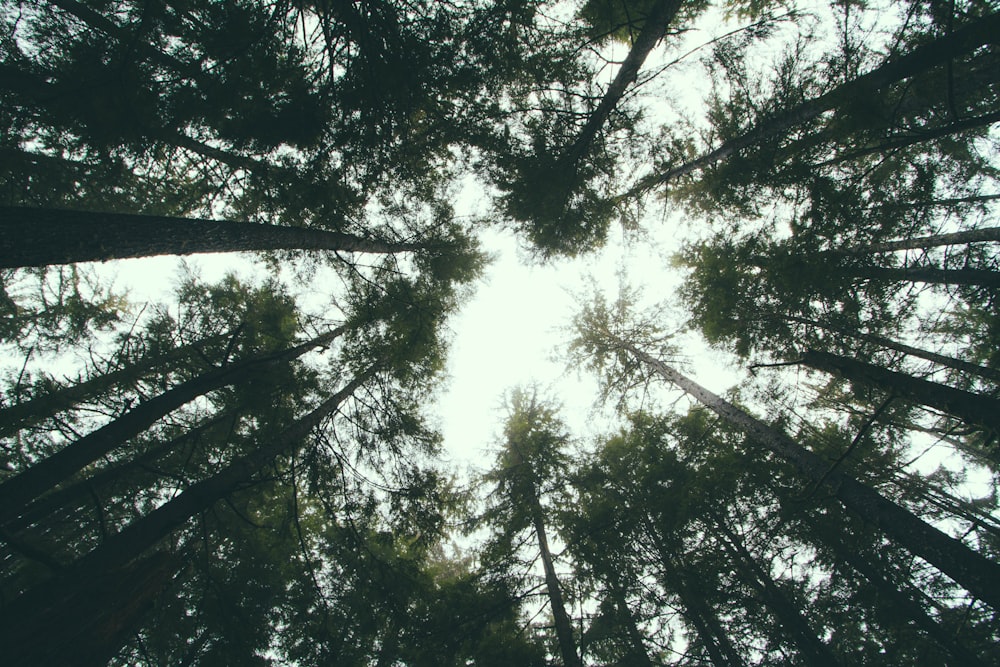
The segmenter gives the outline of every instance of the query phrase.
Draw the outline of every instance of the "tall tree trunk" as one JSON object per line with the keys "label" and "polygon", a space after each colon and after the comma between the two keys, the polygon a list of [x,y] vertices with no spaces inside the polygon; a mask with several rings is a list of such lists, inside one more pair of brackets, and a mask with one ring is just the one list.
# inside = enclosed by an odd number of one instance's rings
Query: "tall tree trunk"
{"label": "tall tree trunk", "polygon": [[288,249],[378,253],[395,253],[423,249],[422,244],[382,241],[326,230],[240,222],[36,208],[0,207],[0,269],[174,254],[179,255],[215,252],[259,251]]}
{"label": "tall tree trunk", "polygon": [[528,501],[532,503],[531,511],[534,529],[538,543],[545,577],[547,591],[553,616],[561,656],[565,667],[583,667],[578,653],[573,636],[572,625],[566,610],[559,582],[554,567],[553,561],[546,534],[544,519],[541,506],[536,494]]}
{"label": "tall tree trunk", "polygon": [[972,374],[996,382],[1000,382],[1000,370],[982,366],[962,360],[928,351],[901,343],[882,336],[858,331],[792,315],[785,314],[778,317],[785,320],[819,328],[835,333],[862,341],[872,343],[881,347],[924,359],[961,372]]}
{"label": "tall tree trunk", "polygon": [[342,326],[309,341],[280,352],[261,356],[203,374],[149,400],[94,432],[74,442],[0,484],[0,524],[5,524],[18,516],[27,504],[86,466],[119,446],[177,408],[213,390],[244,381],[273,367],[288,363],[309,351],[332,341],[347,329]]}
{"label": "tall tree trunk", "polygon": [[4,615],[0,630],[4,664],[8,667],[36,667],[44,665],[74,665],[84,667],[102,667],[113,657],[157,599],[170,584],[178,565],[175,557],[164,551],[135,562],[88,578],[83,578],[51,591],[51,595],[36,600],[34,605],[20,609],[17,616]]}
{"label": "tall tree trunk", "polygon": [[688,619],[694,627],[703,642],[713,664],[717,667],[743,667],[745,663],[733,645],[717,616],[703,596],[690,590],[684,574],[678,566],[674,557],[663,541],[648,517],[644,517],[645,528],[658,554],[662,568],[661,573],[665,587],[677,595]]}
{"label": "tall tree trunk", "polygon": [[968,423],[1000,433],[1000,401],[991,397],[973,393],[914,377],[907,374],[889,370],[872,364],[826,352],[809,349],[801,357],[801,363],[815,369],[834,374],[847,380],[885,389],[911,401],[946,412]]}
{"label": "tall tree trunk", "polygon": [[137,469],[141,469],[192,441],[196,441],[207,431],[233,415],[229,413],[216,416],[175,438],[151,448],[141,455],[122,464],[105,468],[91,476],[42,496],[25,507],[18,517],[12,521],[3,525],[3,530],[18,531],[38,523],[56,511],[70,509],[70,503],[78,503],[81,499],[91,496],[109,485],[124,479],[126,475],[134,473]]}
{"label": "tall tree trunk", "polygon": [[1000,288],[1000,272],[990,270],[965,268],[961,269],[943,269],[932,267],[888,267],[866,266],[841,266],[834,270],[846,276],[876,280],[910,282],[963,286],[974,286],[994,288]]}
{"label": "tall tree trunk", "polygon": [[9,435],[68,409],[92,397],[97,396],[113,386],[134,383],[149,371],[157,367],[189,356],[207,342],[220,338],[216,337],[175,348],[159,356],[142,358],[123,368],[91,377],[81,382],[52,391],[0,410],[0,437]]}
{"label": "tall tree trunk", "polygon": [[955,658],[954,667],[986,667],[983,662],[935,620],[929,616],[922,606],[911,595],[888,580],[878,571],[877,567],[856,550],[848,547],[836,536],[825,535],[817,539],[832,550],[837,559],[851,567],[866,579],[876,590],[880,599],[899,615],[907,618]]}
{"label": "tall tree trunk", "polygon": [[1000,227],[983,228],[900,240],[887,242],[873,243],[858,247],[839,248],[827,251],[825,253],[840,255],[855,255],[911,249],[926,249],[943,246],[954,245],[962,245],[977,242],[1000,242]]}
{"label": "tall tree trunk", "polygon": [[839,662],[829,648],[820,640],[807,621],[795,605],[781,590],[773,580],[768,572],[757,562],[746,548],[741,539],[728,527],[723,519],[713,513],[714,523],[721,533],[719,541],[730,554],[736,567],[743,575],[742,580],[755,589],[761,599],[774,615],[782,629],[790,635],[795,645],[811,665],[838,665]]}
{"label": "tall tree trunk", "polygon": [[637,79],[640,68],[649,54],[664,35],[667,29],[676,16],[681,4],[681,0],[660,0],[651,9],[640,32],[610,85],[595,110],[591,113],[583,127],[563,157],[563,161],[571,169],[575,168],[576,163],[588,153],[595,138],[632,83]]}
{"label": "tall tree trunk", "polygon": [[777,117],[758,124],[740,136],[727,141],[715,149],[684,164],[645,178],[620,198],[625,199],[639,195],[659,185],[725,159],[737,152],[767,138],[779,135],[796,126],[812,119],[852,99],[872,94],[879,89],[907,78],[973,50],[985,44],[1000,43],[1000,14],[993,14],[974,21],[958,30],[917,48],[905,55],[785,112]]}
{"label": "tall tree trunk", "polygon": [[836,470],[831,470],[828,463],[781,432],[767,425],[691,380],[663,362],[619,339],[611,339],[619,348],[630,353],[669,382],[673,383],[748,436],[751,441],[766,448],[792,465],[807,479],[817,484],[862,518],[880,528],[883,532],[908,550],[926,560],[974,595],[1000,611],[1000,565],[976,552],[855,479]]}
{"label": "tall tree trunk", "polygon": [[[57,598],[60,592],[115,572],[141,557],[144,552],[169,536],[192,517],[208,509],[218,501],[233,493],[240,485],[248,481],[272,459],[297,447],[308,434],[338,409],[342,403],[375,374],[375,366],[364,371],[309,413],[250,453],[238,459],[210,477],[193,484],[175,497],[113,535],[51,579],[26,592],[0,610],[0,628],[8,629],[12,637],[18,637],[19,628],[45,624],[53,616],[48,601]],[[77,624],[84,623],[85,619],[75,618],[69,623]]]}
{"label": "tall tree trunk", "polygon": [[629,664],[644,667],[653,667],[643,640],[642,634],[639,630],[635,617],[627,601],[624,588],[622,584],[618,573],[608,569],[607,580],[612,598],[620,616],[624,620],[625,628],[630,643]]}

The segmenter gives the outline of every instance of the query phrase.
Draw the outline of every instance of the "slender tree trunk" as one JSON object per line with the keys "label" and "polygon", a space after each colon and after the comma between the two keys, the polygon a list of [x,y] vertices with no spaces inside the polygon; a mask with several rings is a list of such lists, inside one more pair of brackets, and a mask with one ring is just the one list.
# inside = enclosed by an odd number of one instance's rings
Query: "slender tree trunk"
{"label": "slender tree trunk", "polygon": [[76,503],[113,483],[120,481],[137,470],[145,468],[150,464],[190,442],[199,440],[200,436],[232,415],[224,414],[212,418],[180,436],[152,448],[138,457],[122,464],[108,467],[87,478],[44,495],[28,505],[17,518],[3,526],[4,530],[17,531],[38,523],[56,511],[68,509],[71,503]]}
{"label": "slender tree trunk", "polygon": [[787,598],[768,573],[753,557],[739,538],[734,534],[720,517],[713,515],[714,523],[721,533],[720,540],[723,546],[730,554],[736,566],[743,574],[743,580],[756,590],[761,599],[774,615],[782,629],[789,634],[799,650],[811,665],[838,665],[839,662],[829,648],[818,637],[792,601]]}
{"label": "slender tree trunk", "polygon": [[826,535],[818,540],[830,548],[838,559],[854,569],[873,586],[882,600],[897,613],[907,618],[955,658],[954,667],[985,667],[984,663],[936,621],[928,615],[922,606],[908,593],[886,579],[873,564],[857,551],[848,547],[837,537]]}
{"label": "slender tree trunk", "polygon": [[187,357],[209,341],[204,340],[175,348],[159,356],[142,358],[128,366],[114,371],[94,376],[82,382],[61,388],[0,410],[0,437],[9,435],[68,409],[90,398],[101,394],[113,386],[134,383],[150,370],[166,363]]}
{"label": "slender tree trunk", "polygon": [[0,484],[0,524],[5,524],[18,517],[27,504],[86,466],[119,446],[177,408],[213,390],[246,380],[273,367],[288,363],[309,351],[330,342],[346,330],[346,326],[342,326],[307,342],[277,353],[254,358],[204,374],[186,382],[146,402],[90,434],[74,442]]}
{"label": "slender tree trunk", "polygon": [[531,510],[533,523],[538,543],[545,576],[546,586],[554,621],[561,656],[565,667],[582,667],[582,663],[578,654],[573,636],[572,625],[566,610],[559,582],[554,568],[553,561],[547,538],[541,507],[536,496],[530,499],[533,504]]}
{"label": "slender tree trunk", "polygon": [[621,198],[626,199],[636,196],[673,179],[723,160],[735,153],[758,142],[780,134],[852,99],[872,94],[879,89],[907,78],[987,44],[1000,43],[1000,14],[993,14],[977,20],[945,36],[917,48],[905,55],[781,114],[777,117],[756,125],[742,135],[729,140],[717,148],[684,164],[644,178]]}
{"label": "slender tree trunk", "polygon": [[865,266],[841,266],[834,270],[846,276],[875,280],[913,282],[961,286],[974,286],[994,288],[1000,288],[1000,272],[982,269],[942,269],[931,267],[887,267]]}
{"label": "slender tree trunk", "polygon": [[730,641],[726,632],[714,611],[701,595],[690,590],[683,573],[677,565],[672,555],[647,516],[644,520],[647,533],[659,555],[665,587],[677,595],[687,616],[702,640],[713,664],[717,667],[743,667],[745,663]]}
{"label": "slender tree trunk", "polygon": [[645,20],[643,27],[614,78],[597,107],[590,115],[585,124],[562,159],[572,168],[582,157],[588,153],[595,138],[629,87],[637,79],[640,68],[649,54],[664,35],[670,24],[674,19],[682,3],[680,0],[660,0],[652,8]]}
{"label": "slender tree trunk", "polygon": [[[297,447],[308,434],[338,409],[342,403],[375,374],[375,367],[370,367],[309,413],[250,453],[231,463],[211,477],[193,484],[172,499],[113,535],[51,579],[24,593],[0,611],[0,628],[9,629],[10,635],[16,637],[21,626],[43,625],[53,618],[49,601],[58,596],[60,592],[115,572],[141,557],[143,553],[170,535],[192,517],[208,509],[218,501],[234,492],[240,485],[248,481],[272,459]],[[72,619],[71,624],[83,623],[82,619]]]}
{"label": "slender tree trunk", "polygon": [[619,339],[613,342],[653,369],[666,380],[676,385],[724,419],[744,432],[753,442],[766,448],[795,467],[806,479],[819,484],[829,493],[862,518],[880,528],[884,533],[915,554],[926,560],[974,595],[1000,611],[1000,565],[974,551],[958,540],[933,527],[871,488],[836,470],[831,470],[828,463],[781,432],[767,425],[689,379],[661,361]]}
{"label": "slender tree trunk", "polygon": [[324,230],[241,222],[35,208],[0,207],[0,269],[174,254],[179,255],[215,252],[259,251],[288,249],[378,253],[396,253],[421,249],[422,244],[389,242]]}
{"label": "slender tree trunk", "polygon": [[608,570],[607,580],[613,601],[625,623],[625,627],[631,646],[629,665],[637,665],[641,667],[654,667],[648,656],[642,634],[639,630],[635,617],[626,599],[625,592],[617,572]]}
{"label": "slender tree trunk", "polygon": [[878,335],[851,330],[833,325],[792,315],[785,314],[778,317],[785,320],[819,328],[844,336],[871,343],[889,349],[930,361],[961,372],[975,375],[996,382],[1000,382],[1000,370],[981,366],[973,363],[910,346]]}
{"label": "slender tree trunk", "polygon": [[846,357],[809,349],[801,356],[801,364],[856,382],[885,389],[914,402],[941,410],[970,424],[983,427],[1000,434],[1000,400],[925,380]]}
{"label": "slender tree trunk", "polygon": [[1000,227],[985,228],[933,235],[880,243],[873,243],[859,247],[852,247],[827,251],[831,254],[846,255],[863,255],[871,253],[888,252],[910,249],[927,249],[935,247],[954,245],[963,245],[976,242],[1000,242]]}

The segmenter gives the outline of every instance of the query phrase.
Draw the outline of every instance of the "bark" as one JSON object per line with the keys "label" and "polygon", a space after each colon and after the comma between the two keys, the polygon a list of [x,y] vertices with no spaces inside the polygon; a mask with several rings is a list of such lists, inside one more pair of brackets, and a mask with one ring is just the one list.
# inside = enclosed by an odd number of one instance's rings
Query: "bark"
{"label": "bark", "polygon": [[151,448],[140,456],[123,464],[108,467],[83,480],[56,490],[41,497],[28,505],[15,520],[3,525],[4,530],[17,531],[38,523],[53,513],[61,510],[70,509],[70,503],[79,504],[79,500],[90,497],[111,484],[118,482],[139,470],[147,469],[152,463],[192,441],[196,441],[207,431],[232,415],[223,414],[213,418],[178,437]]}
{"label": "bark", "polygon": [[15,636],[24,620],[40,616],[44,624],[52,613],[47,607],[47,601],[57,596],[58,592],[120,570],[142,556],[144,552],[169,536],[192,517],[208,509],[254,477],[260,469],[277,456],[290,452],[315,428],[338,409],[342,403],[375,374],[375,367],[370,367],[309,413],[295,422],[281,433],[259,446],[252,452],[238,459],[210,477],[193,484],[172,499],[113,535],[51,579],[13,600],[0,614],[0,627],[9,628]]}
{"label": "bark", "polygon": [[0,269],[163,255],[181,255],[216,252],[259,251],[290,249],[375,253],[386,254],[423,249],[421,244],[384,241],[326,230],[241,222],[36,208],[0,207]]}
{"label": "bark", "polygon": [[608,581],[611,595],[619,613],[625,622],[625,628],[631,645],[630,658],[629,664],[644,667],[653,667],[643,640],[642,634],[639,630],[635,617],[626,599],[625,592],[616,572],[609,572]]}
{"label": "bark", "polygon": [[837,537],[825,536],[819,540],[831,549],[838,560],[850,566],[866,579],[876,590],[880,599],[886,603],[895,613],[908,619],[955,658],[954,667],[986,667],[984,663],[936,621],[927,614],[922,605],[915,600],[912,594],[898,587],[883,576],[874,565],[856,550],[849,548]]}
{"label": "bark", "polygon": [[812,119],[852,99],[874,94],[878,90],[971,51],[985,44],[1000,43],[1000,14],[993,14],[976,20],[960,29],[915,49],[907,54],[783,113],[777,117],[756,125],[742,135],[729,140],[713,150],[684,164],[644,178],[621,198],[624,199],[634,197],[671,180],[723,160],[737,152],[765,139],[779,135],[796,126]]}
{"label": "bark", "polygon": [[830,470],[829,463],[797,443],[782,432],[769,426],[691,380],[664,363],[624,341],[616,340],[616,344],[656,371],[661,377],[677,386],[724,419],[744,432],[751,442],[764,447],[789,463],[805,478],[816,483],[863,519],[881,529],[885,534],[910,551],[933,565],[968,591],[994,608],[1000,610],[1000,565],[969,548],[960,541],[930,525],[868,486],[837,470]]}
{"label": "bark", "polygon": [[175,348],[159,356],[142,358],[124,368],[94,376],[84,381],[52,391],[48,393],[0,410],[0,437],[9,435],[68,409],[115,386],[133,383],[154,368],[176,360],[184,358],[197,351],[207,341],[204,340]]}
{"label": "bark", "polygon": [[307,342],[277,353],[260,356],[226,367],[209,372],[179,385],[142,404],[94,432],[74,442],[0,484],[0,524],[5,524],[19,516],[27,504],[83,468],[119,446],[177,408],[213,390],[247,380],[272,368],[290,362],[311,350],[329,343],[346,330],[346,326],[342,326]]}
{"label": "bark", "polygon": [[101,667],[111,659],[138,625],[144,615],[169,585],[178,566],[175,556],[161,552],[142,560],[105,572],[91,578],[81,579],[53,591],[51,596],[34,600],[34,604],[20,607],[16,616],[9,613],[1,615],[0,641],[4,647],[4,664],[10,667],[35,667],[41,665],[76,665],[84,667]]}
{"label": "bark", "polygon": [[860,247],[855,247],[825,251],[831,254],[856,255],[912,249],[926,249],[943,246],[954,245],[962,245],[977,242],[1000,242],[1000,227],[986,228],[947,233],[880,243],[873,243]]}
{"label": "bark", "polygon": [[647,532],[654,544],[660,558],[665,587],[677,595],[689,620],[702,640],[713,664],[717,667],[743,667],[745,663],[730,641],[728,636],[720,621],[703,596],[691,591],[682,572],[664,543],[647,517],[644,521]]}
{"label": "bark", "polygon": [[535,505],[532,510],[534,528],[539,545],[540,553],[544,571],[547,591],[553,616],[561,656],[565,667],[583,667],[576,649],[570,620],[566,611],[558,579],[554,568],[552,556],[549,547],[540,506],[535,498]]}
{"label": "bark", "polygon": [[875,280],[914,282],[960,286],[973,286],[995,288],[1000,288],[1000,272],[990,270],[965,268],[961,269],[942,269],[931,267],[882,267],[868,266],[858,267],[847,266],[835,269],[846,276]]}
{"label": "bark", "polygon": [[1000,433],[1000,401],[994,398],[961,390],[945,385],[925,380],[850,358],[810,349],[801,356],[801,363],[815,369],[834,374],[847,380],[881,388],[914,402],[946,412],[968,423]]}
{"label": "bark", "polygon": [[818,637],[796,606],[781,590],[768,573],[753,557],[738,536],[733,533],[721,518],[713,517],[716,526],[722,534],[720,541],[725,549],[729,552],[737,568],[742,574],[742,580],[756,590],[761,599],[778,621],[783,631],[789,634],[798,649],[811,665],[838,665],[839,662],[832,652]]}
{"label": "bark", "polygon": [[635,41],[613,80],[596,108],[590,115],[563,159],[572,168],[585,155],[589,152],[592,142],[628,89],[637,79],[640,68],[649,54],[660,40],[675,17],[682,3],[678,0],[661,0],[652,9]]}
{"label": "bark", "polygon": [[1000,382],[1000,370],[981,366],[966,361],[935,353],[898,342],[882,336],[856,331],[803,318],[792,315],[781,315],[785,320],[819,328],[866,342],[872,343],[881,347],[924,359],[961,372],[972,374],[996,382]]}

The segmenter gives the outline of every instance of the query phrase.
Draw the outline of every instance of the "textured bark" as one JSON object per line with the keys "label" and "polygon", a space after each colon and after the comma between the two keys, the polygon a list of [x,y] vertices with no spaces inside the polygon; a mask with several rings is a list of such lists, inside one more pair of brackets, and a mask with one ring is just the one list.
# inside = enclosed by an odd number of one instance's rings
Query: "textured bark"
{"label": "textured bark", "polygon": [[982,366],[901,343],[882,336],[852,330],[792,315],[781,315],[782,319],[789,321],[819,328],[862,341],[872,343],[881,347],[924,359],[958,371],[975,375],[996,382],[1000,382],[1000,370]]}
{"label": "textured bark", "polygon": [[846,546],[837,537],[825,536],[819,539],[833,551],[837,559],[851,567],[864,577],[877,591],[880,599],[899,615],[907,618],[955,658],[954,667],[986,667],[983,662],[929,615],[910,593],[899,588],[883,576],[873,564],[857,551]]}
{"label": "textured bark", "polygon": [[588,153],[595,138],[629,87],[637,79],[639,71],[646,58],[663,36],[682,4],[680,0],[661,0],[652,9],[646,18],[643,27],[610,85],[596,108],[590,115],[573,143],[562,159],[572,168],[575,163]]}
{"label": "textured bark", "polygon": [[0,410],[0,437],[11,434],[70,408],[90,398],[101,394],[111,387],[135,382],[152,369],[170,362],[187,357],[199,349],[206,341],[200,341],[187,345],[181,346],[158,356],[142,358],[123,368],[91,377],[84,381],[55,390]]}
{"label": "textured bark", "polygon": [[914,402],[946,412],[968,423],[1000,433],[1000,401],[994,398],[957,389],[853,359],[815,350],[808,350],[801,356],[801,363],[815,369],[831,373],[854,382],[881,388]]}
{"label": "textured bark", "polygon": [[993,14],[977,20],[947,35],[917,48],[905,55],[783,113],[777,117],[756,125],[742,135],[729,140],[713,150],[684,164],[644,178],[622,198],[628,198],[638,195],[679,176],[687,174],[725,159],[737,152],[758,142],[780,134],[852,99],[871,94],[880,89],[950,60],[986,44],[1000,43],[1000,14]]}
{"label": "textured bark", "polygon": [[863,519],[876,526],[899,544],[936,567],[968,591],[994,608],[1000,610],[1000,565],[967,547],[963,543],[921,520],[912,513],[846,474],[831,469],[828,463],[781,432],[769,426],[694,382],[663,362],[619,339],[616,345],[631,354],[747,435],[751,442],[764,447],[788,462],[808,480],[816,483]]}
{"label": "textured bark", "polygon": [[385,254],[417,250],[426,247],[420,244],[380,241],[332,231],[254,223],[35,208],[0,207],[0,269],[163,255],[182,255],[217,252],[258,251],[289,249],[376,253]]}
{"label": "textured bark", "polygon": [[332,341],[347,328],[340,327],[307,342],[277,353],[257,357],[203,374],[147,401],[96,431],[74,442],[0,484],[0,524],[5,524],[18,516],[27,504],[91,463],[119,446],[177,408],[213,390],[246,380],[273,367],[290,362],[309,351]]}
{"label": "textured bark", "polygon": [[721,518],[715,516],[715,525],[722,534],[719,541],[730,554],[736,567],[742,574],[742,580],[751,586],[778,621],[782,630],[790,635],[795,645],[811,665],[823,665],[832,666],[840,664],[829,648],[821,641],[796,606],[780,589],[765,569],[752,556],[738,536],[733,533]]}

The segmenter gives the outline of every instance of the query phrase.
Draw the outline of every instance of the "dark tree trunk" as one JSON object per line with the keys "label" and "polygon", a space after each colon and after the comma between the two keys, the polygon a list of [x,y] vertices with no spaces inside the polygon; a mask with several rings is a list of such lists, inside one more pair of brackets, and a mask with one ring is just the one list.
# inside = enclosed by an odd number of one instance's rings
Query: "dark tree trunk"
{"label": "dark tree trunk", "polygon": [[181,255],[216,252],[261,251],[289,249],[376,253],[396,253],[421,249],[421,244],[380,241],[326,230],[240,222],[35,208],[0,207],[0,269],[163,255]]}
{"label": "dark tree trunk", "polygon": [[176,348],[156,357],[146,357],[120,369],[92,377],[79,383],[61,388],[0,410],[0,437],[6,436],[66,410],[83,401],[101,394],[112,386],[134,383],[152,369],[170,362],[185,358],[200,348],[206,342],[205,340]]}
{"label": "dark tree trunk", "polygon": [[713,664],[717,667],[743,667],[745,663],[732,643],[717,616],[703,596],[691,590],[682,571],[671,552],[666,546],[649,519],[645,518],[644,522],[647,532],[659,556],[664,586],[678,596],[687,617],[703,642]]}
{"label": "dark tree trunk", "polygon": [[851,330],[847,328],[828,324],[792,315],[782,315],[781,319],[819,328],[862,341],[867,342],[912,356],[924,359],[961,372],[975,375],[996,382],[1000,382],[1000,370],[986,367],[907,345],[878,335]]}
{"label": "dark tree trunk", "polygon": [[969,548],[960,541],[931,526],[907,510],[851,477],[831,468],[828,463],[781,432],[769,426],[699,385],[659,360],[623,341],[616,341],[620,348],[627,351],[727,421],[744,432],[752,442],[764,447],[791,464],[807,479],[816,483],[863,519],[880,528],[883,532],[908,550],[926,560],[974,595],[1000,611],[1000,565]]}
{"label": "dark tree trunk", "polygon": [[977,242],[1000,242],[1000,227],[985,228],[906,239],[888,242],[874,243],[859,247],[852,247],[827,251],[832,254],[855,255],[911,249],[926,249],[943,246],[954,245],[962,245]]}
{"label": "dark tree trunk", "polygon": [[644,667],[654,667],[648,656],[642,634],[639,630],[635,617],[627,601],[624,588],[616,572],[609,572],[607,576],[611,596],[620,616],[624,621],[626,632],[630,641],[629,664]]}
{"label": "dark tree trunk", "polygon": [[138,457],[122,464],[108,467],[87,478],[44,495],[27,506],[16,519],[4,525],[3,530],[17,531],[38,523],[53,513],[60,510],[73,509],[70,505],[78,506],[81,500],[92,496],[106,487],[121,480],[192,441],[197,441],[203,433],[231,416],[224,414],[213,418],[178,437],[150,449]]}
{"label": "dark tree trunk", "polygon": [[547,591],[553,616],[561,656],[565,667],[582,667],[582,663],[576,649],[571,623],[566,610],[559,582],[554,568],[553,561],[547,538],[541,507],[536,495],[529,500],[532,502],[531,513],[544,571]]}
{"label": "dark tree trunk", "polygon": [[111,659],[139,624],[143,616],[169,585],[178,567],[175,557],[163,551],[143,559],[88,578],[83,578],[51,591],[48,597],[34,599],[34,604],[20,607],[16,616],[4,615],[0,630],[4,664],[9,667],[38,667],[44,665],[71,665],[83,667],[101,667]]}
{"label": "dark tree trunk", "polygon": [[848,276],[873,280],[912,282],[961,286],[973,286],[995,288],[1000,288],[1000,272],[990,270],[965,268],[961,269],[943,269],[931,267],[888,267],[866,266],[844,266],[835,268],[838,273]]}
{"label": "dark tree trunk", "polygon": [[730,554],[736,567],[742,574],[742,580],[751,586],[774,615],[783,631],[789,634],[798,649],[811,665],[821,665],[836,666],[839,662],[829,648],[821,641],[796,606],[781,590],[773,580],[770,575],[753,557],[738,536],[734,534],[720,517],[714,516],[714,523],[722,534],[719,541]]}
{"label": "dark tree trunk", "polygon": [[801,356],[801,363],[815,369],[834,374],[850,381],[881,388],[911,401],[946,412],[968,423],[1000,433],[1000,400],[921,379],[850,358],[810,349]]}
{"label": "dark tree trunk", "polygon": [[[20,627],[42,627],[54,619],[49,601],[59,597],[60,591],[74,590],[85,582],[98,579],[119,571],[141,557],[143,553],[167,537],[191,518],[232,493],[242,484],[250,481],[259,470],[275,457],[288,452],[300,445],[303,439],[337,409],[355,391],[374,375],[375,369],[369,368],[308,414],[249,454],[233,462],[212,476],[190,486],[177,496],[105,540],[90,552],[59,572],[56,576],[23,594],[0,610],[0,627],[8,631],[11,637],[20,636]],[[76,624],[87,621],[75,618],[69,623]]]}
{"label": "dark tree trunk", "polygon": [[682,3],[680,0],[660,0],[651,10],[637,38],[597,107],[590,115],[575,140],[562,158],[571,170],[579,160],[588,153],[595,138],[632,83],[637,79],[639,71],[646,58],[663,36],[676,15]]}
{"label": "dark tree trunk", "polygon": [[213,390],[247,380],[273,367],[290,362],[309,351],[332,341],[347,328],[340,327],[309,341],[278,353],[261,356],[203,374],[147,401],[115,420],[37,463],[0,484],[0,524],[6,524],[18,516],[27,504],[91,463],[119,446],[177,408]]}
{"label": "dark tree trunk", "polygon": [[820,96],[804,103],[752,128],[740,136],[727,141],[717,148],[694,160],[643,179],[622,198],[627,198],[638,195],[679,176],[687,174],[725,159],[737,152],[758,142],[780,134],[852,99],[872,94],[879,89],[912,76],[984,45],[1000,42],[1000,14],[993,14],[977,20],[947,35],[915,49],[909,53],[851,81],[847,82]]}
{"label": "dark tree trunk", "polygon": [[955,658],[954,667],[985,667],[984,663],[936,621],[928,615],[922,606],[909,594],[885,578],[872,563],[857,551],[846,546],[839,538],[826,535],[819,540],[832,550],[837,559],[854,569],[866,579],[876,590],[880,599],[898,615],[907,618]]}

